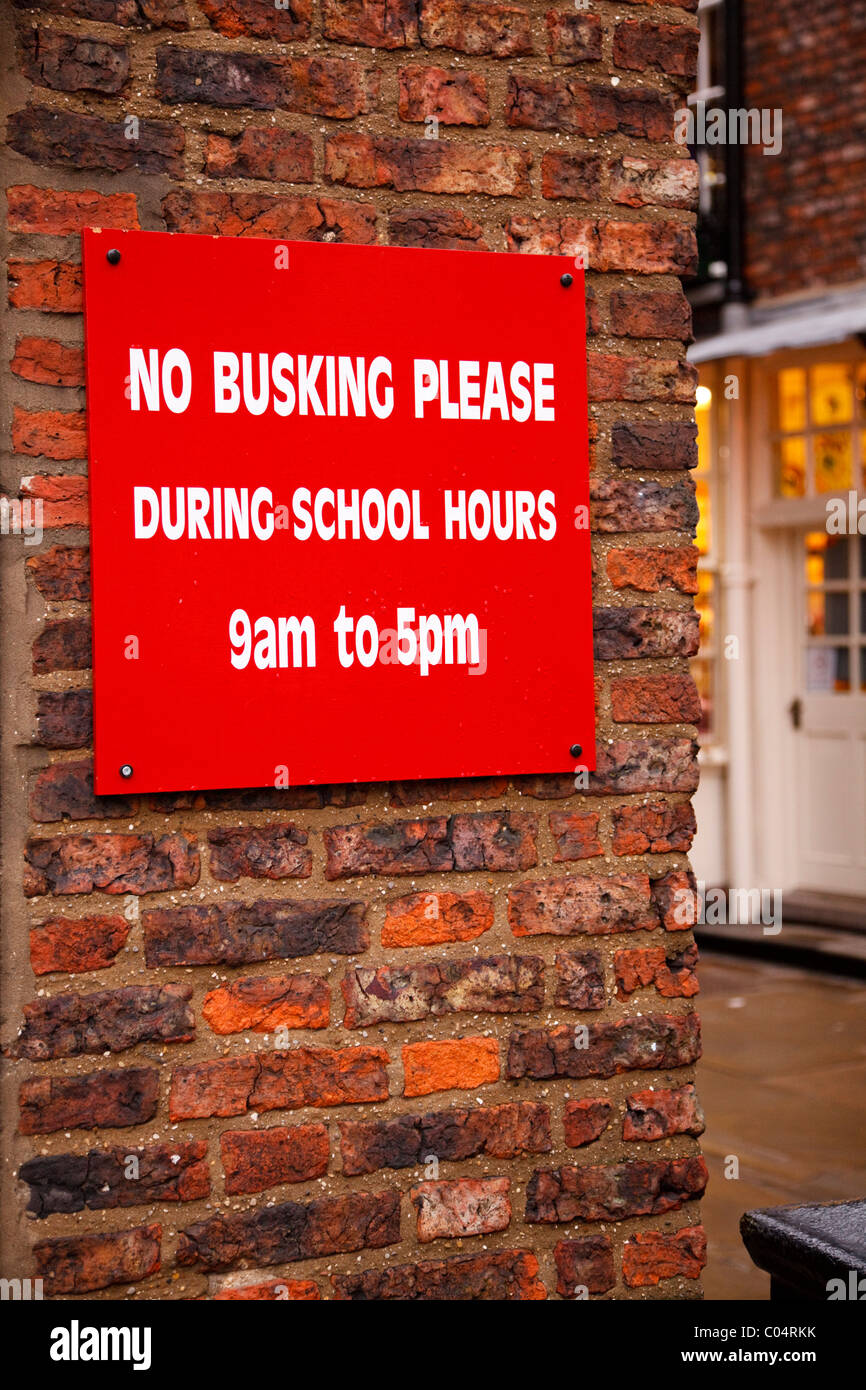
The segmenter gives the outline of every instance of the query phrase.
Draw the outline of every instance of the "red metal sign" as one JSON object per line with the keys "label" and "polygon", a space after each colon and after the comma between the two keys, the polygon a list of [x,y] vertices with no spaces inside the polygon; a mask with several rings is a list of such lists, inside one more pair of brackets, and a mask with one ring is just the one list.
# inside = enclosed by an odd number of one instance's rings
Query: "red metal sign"
{"label": "red metal sign", "polygon": [[320,783],[568,770],[595,766],[583,274],[571,259],[90,230],[84,233],[85,303],[94,633],[95,776],[98,793]]}

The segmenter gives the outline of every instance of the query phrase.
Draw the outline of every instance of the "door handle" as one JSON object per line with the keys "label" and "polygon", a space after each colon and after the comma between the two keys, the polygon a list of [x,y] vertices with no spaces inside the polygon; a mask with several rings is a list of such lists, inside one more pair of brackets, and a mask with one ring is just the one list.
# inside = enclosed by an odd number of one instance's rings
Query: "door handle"
{"label": "door handle", "polygon": [[802,701],[798,696],[789,703],[788,710],[792,726],[796,730],[801,729],[802,715]]}

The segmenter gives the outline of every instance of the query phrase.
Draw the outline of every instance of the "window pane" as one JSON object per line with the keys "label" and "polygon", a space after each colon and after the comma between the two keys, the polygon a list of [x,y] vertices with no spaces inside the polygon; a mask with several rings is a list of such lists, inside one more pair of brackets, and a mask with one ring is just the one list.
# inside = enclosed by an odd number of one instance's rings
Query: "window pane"
{"label": "window pane", "polygon": [[806,660],[805,680],[807,693],[816,694],[841,693],[850,689],[849,664],[849,647],[807,647],[805,652]]}
{"label": "window pane", "polygon": [[808,586],[821,586],[824,581],[824,552],[826,548],[828,539],[827,533],[821,532],[807,533],[806,540],[805,578]]}
{"label": "window pane", "polygon": [[777,422],[779,430],[786,433],[794,433],[804,430],[806,423],[806,373],[804,369],[791,368],[778,372]]}
{"label": "window pane", "polygon": [[860,650],[860,690],[866,692],[866,647],[862,647]]}
{"label": "window pane", "polygon": [[859,549],[860,575],[861,579],[866,580],[866,535],[860,535],[859,540]]}
{"label": "window pane", "polygon": [[805,495],[806,487],[806,457],[805,442],[803,438],[792,437],[781,441],[776,445],[776,492],[781,497],[797,497]]}
{"label": "window pane", "polygon": [[845,362],[814,367],[811,372],[811,416],[813,424],[821,426],[850,422],[853,417],[853,371]]}
{"label": "window pane", "polygon": [[855,380],[856,384],[855,389],[857,418],[861,420],[866,420],[866,363],[860,363],[856,369]]}
{"label": "window pane", "polygon": [[849,554],[848,540],[845,536],[828,536],[824,552],[824,581],[839,581],[848,579]]}
{"label": "window pane", "polygon": [[851,434],[845,430],[814,436],[815,489],[820,493],[849,489],[852,485],[853,474],[852,443]]}

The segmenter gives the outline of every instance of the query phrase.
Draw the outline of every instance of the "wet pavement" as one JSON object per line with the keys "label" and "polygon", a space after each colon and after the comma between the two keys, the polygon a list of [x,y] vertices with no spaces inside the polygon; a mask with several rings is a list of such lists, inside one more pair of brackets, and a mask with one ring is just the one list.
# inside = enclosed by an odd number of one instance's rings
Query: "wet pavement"
{"label": "wet pavement", "polygon": [[[866,1091],[866,983],[777,964],[705,951],[701,953],[699,1009],[703,1024],[704,1055],[698,1071],[699,1092],[708,1124],[702,1142],[711,1178],[701,1207],[709,1245],[704,1287],[707,1299],[768,1299],[770,1277],[753,1266],[739,1238],[738,1223],[742,1212],[752,1207],[866,1197],[866,1127],[863,1108]],[[739,1178],[726,1178],[725,1172],[733,1170],[738,1159]]]}

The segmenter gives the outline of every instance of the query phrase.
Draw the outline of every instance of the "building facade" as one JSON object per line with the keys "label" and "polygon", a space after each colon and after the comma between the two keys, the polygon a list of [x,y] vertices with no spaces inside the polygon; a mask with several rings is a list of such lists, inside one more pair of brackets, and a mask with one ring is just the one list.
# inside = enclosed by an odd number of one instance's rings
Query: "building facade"
{"label": "building facade", "polygon": [[708,884],[769,887],[841,898],[866,896],[866,438],[866,10],[822,1],[767,7],[750,0],[701,0],[699,79],[689,103],[704,119],[716,109],[749,113],[748,142],[695,147],[701,173],[699,274],[690,284],[697,338],[688,355],[698,367],[699,464],[696,478],[702,508],[698,603],[702,616],[702,651],[696,670],[703,706],[702,775],[697,801],[696,873]]}

